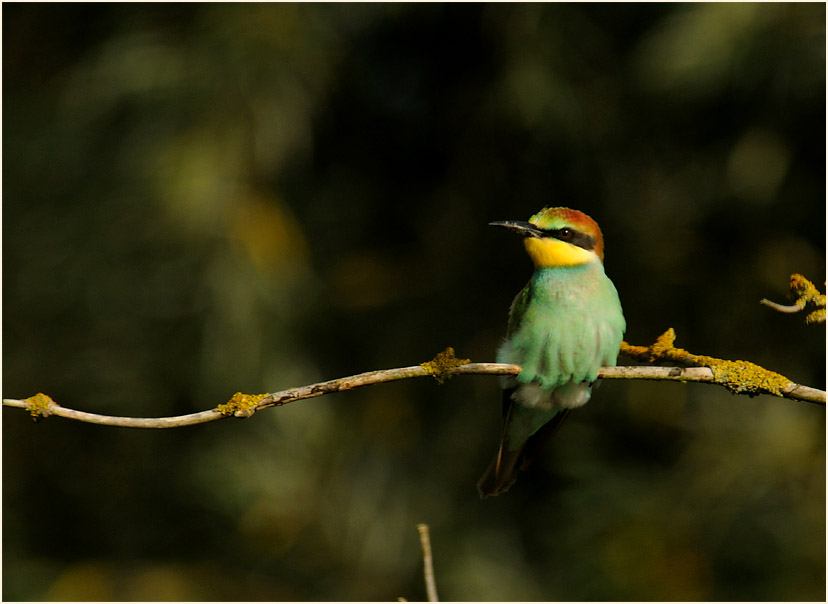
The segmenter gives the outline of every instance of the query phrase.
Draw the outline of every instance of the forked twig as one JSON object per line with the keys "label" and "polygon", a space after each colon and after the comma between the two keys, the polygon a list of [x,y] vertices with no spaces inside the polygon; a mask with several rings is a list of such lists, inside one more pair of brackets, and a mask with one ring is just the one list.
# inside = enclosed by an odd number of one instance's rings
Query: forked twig
{"label": "forked twig", "polygon": [[820,293],[816,286],[800,274],[793,274],[790,279],[789,296],[795,299],[795,303],[791,305],[783,305],[763,298],[759,303],[782,313],[791,314],[800,312],[809,307],[813,308],[805,319],[806,324],[824,323],[826,319],[826,296]]}

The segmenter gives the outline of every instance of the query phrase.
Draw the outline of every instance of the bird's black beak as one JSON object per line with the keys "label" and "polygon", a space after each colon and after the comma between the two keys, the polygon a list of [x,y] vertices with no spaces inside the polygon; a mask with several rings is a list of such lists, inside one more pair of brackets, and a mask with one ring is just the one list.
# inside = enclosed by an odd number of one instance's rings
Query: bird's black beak
{"label": "bird's black beak", "polygon": [[490,226],[497,226],[505,228],[525,237],[541,237],[545,235],[545,232],[528,222],[518,221],[498,221],[489,223]]}

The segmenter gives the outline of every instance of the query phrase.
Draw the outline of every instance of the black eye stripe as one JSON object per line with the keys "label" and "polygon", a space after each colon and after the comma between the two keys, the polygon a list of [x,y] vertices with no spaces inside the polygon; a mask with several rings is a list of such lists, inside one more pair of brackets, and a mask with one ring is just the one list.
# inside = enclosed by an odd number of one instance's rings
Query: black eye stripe
{"label": "black eye stripe", "polygon": [[545,231],[547,235],[572,244],[587,250],[594,250],[596,242],[595,238],[570,227],[566,227],[559,229],[551,229]]}

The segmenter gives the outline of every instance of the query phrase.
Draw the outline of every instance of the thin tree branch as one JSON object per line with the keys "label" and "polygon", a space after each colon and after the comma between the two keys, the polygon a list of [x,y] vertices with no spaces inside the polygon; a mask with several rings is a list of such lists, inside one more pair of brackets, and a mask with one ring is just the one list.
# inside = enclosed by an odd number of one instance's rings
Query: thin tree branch
{"label": "thin tree branch", "polygon": [[[237,393],[227,402],[214,409],[186,415],[157,418],[139,418],[102,415],[75,410],[60,405],[44,394],[39,393],[26,399],[3,399],[3,406],[27,409],[36,421],[52,415],[100,425],[134,428],[163,429],[195,425],[230,417],[246,418],[265,408],[284,405],[291,402],[376,384],[411,378],[430,376],[441,382],[455,375],[518,375],[522,368],[517,365],[490,363],[472,363],[467,359],[457,359],[452,348],[448,348],[431,361],[417,366],[374,371],[267,394],[255,395]],[[620,353],[646,363],[661,361],[686,365],[691,367],[629,366],[600,368],[598,379],[637,379],[708,383],[714,383],[725,387],[733,393],[751,395],[766,394],[824,405],[826,401],[826,392],[795,383],[785,377],[746,361],[731,361],[693,354],[672,346],[676,335],[671,328],[648,347],[632,346],[623,341]]]}
{"label": "thin tree branch", "polygon": [[[707,383],[716,384],[717,380],[712,369],[708,367],[672,367],[622,366],[602,368],[599,372],[599,378],[606,379],[634,379]],[[825,405],[827,392],[791,382],[782,388],[780,396],[794,400]],[[773,394],[768,391],[763,394]]]}
{"label": "thin tree branch", "polygon": [[[677,335],[671,327],[648,347],[630,345],[623,341],[621,345],[621,354],[645,363],[664,362],[677,364],[710,371],[710,378],[706,372],[695,377],[692,381],[715,383],[727,388],[732,394],[746,394],[750,396],[766,394],[825,405],[826,401],[825,392],[797,384],[784,376],[747,361],[738,360],[734,361],[702,355],[696,355],[673,345]],[[678,376],[675,380],[688,381],[681,375],[690,370],[675,367],[669,370],[669,374]],[[672,379],[660,377],[644,379]]]}
{"label": "thin tree branch", "polygon": [[[27,399],[3,399],[3,406],[20,408],[29,410],[33,417],[38,420],[51,416],[56,416],[99,425],[119,427],[156,429],[181,427],[209,422],[227,417],[214,409],[186,415],[156,418],[146,418],[124,417],[104,415],[80,411],[64,407],[53,401],[47,395],[39,394]],[[39,397],[46,397],[50,402],[35,402],[31,400]]]}

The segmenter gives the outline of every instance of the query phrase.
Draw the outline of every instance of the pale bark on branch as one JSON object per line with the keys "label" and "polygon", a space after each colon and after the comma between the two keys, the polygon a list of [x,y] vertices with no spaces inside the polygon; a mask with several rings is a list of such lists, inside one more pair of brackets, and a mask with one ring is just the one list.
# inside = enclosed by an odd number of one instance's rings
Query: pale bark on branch
{"label": "pale bark on branch", "polygon": [[[455,375],[517,375],[520,371],[520,366],[494,363],[465,363],[437,371],[422,365],[374,371],[262,395],[237,395],[234,399],[240,397],[249,399],[247,403],[229,407],[225,405],[197,413],[172,417],[150,418],[119,417],[89,413],[68,408],[58,404],[45,395],[37,395],[28,399],[3,399],[3,405],[29,410],[36,419],[55,416],[108,426],[157,429],[174,428],[204,423],[228,417],[249,417],[259,410],[292,402],[370,385],[411,378],[432,376],[441,381]],[[636,379],[710,383],[717,383],[712,370],[707,367],[675,367],[621,366],[601,368],[597,376],[602,379]],[[790,382],[781,392],[782,397],[825,405],[827,395],[822,391]]]}
{"label": "pale bark on branch", "polygon": [[[256,395],[237,393],[228,402],[206,411],[186,415],[160,418],[141,418],[108,416],[74,410],[60,405],[46,395],[39,393],[26,399],[3,399],[4,406],[26,409],[37,420],[53,415],[100,425],[150,429],[173,428],[204,423],[228,417],[249,417],[259,410],[291,402],[369,385],[416,377],[433,376],[439,383],[455,375],[518,375],[521,370],[520,366],[494,363],[472,363],[467,359],[456,359],[453,348],[448,348],[430,361],[416,366],[374,371],[268,394]],[[645,366],[605,367],[599,370],[598,377],[605,379],[636,379],[710,383],[726,387],[731,393],[752,396],[763,394],[826,405],[826,392],[795,383],[784,376],[747,361],[733,361],[695,354],[674,346],[676,333],[671,327],[648,346],[635,346],[621,342],[621,354],[649,365]],[[762,303],[783,313],[799,312],[809,305],[814,308],[805,321],[809,323],[825,322],[825,298],[812,283],[799,274],[793,274],[790,283],[791,294],[796,300],[795,305],[786,307],[764,299]],[[656,363],[677,364],[671,367],[651,366]]]}

